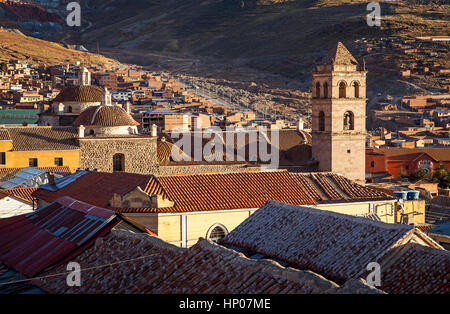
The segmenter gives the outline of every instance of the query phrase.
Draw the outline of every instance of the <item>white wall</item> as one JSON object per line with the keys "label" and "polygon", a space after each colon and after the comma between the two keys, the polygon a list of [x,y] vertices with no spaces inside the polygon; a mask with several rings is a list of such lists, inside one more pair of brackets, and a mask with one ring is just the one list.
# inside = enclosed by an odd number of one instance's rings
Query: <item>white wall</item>
{"label": "white wall", "polygon": [[0,218],[6,218],[23,214],[29,213],[33,211],[32,205],[22,201],[20,201],[12,197],[7,197],[1,200],[0,201]]}

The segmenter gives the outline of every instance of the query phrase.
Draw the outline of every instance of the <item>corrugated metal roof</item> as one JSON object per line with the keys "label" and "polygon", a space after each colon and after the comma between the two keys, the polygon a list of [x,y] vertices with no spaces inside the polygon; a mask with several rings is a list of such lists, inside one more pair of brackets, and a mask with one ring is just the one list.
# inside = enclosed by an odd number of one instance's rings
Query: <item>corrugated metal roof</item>
{"label": "corrugated metal roof", "polygon": [[55,181],[55,184],[46,184],[39,187],[43,189],[50,191],[57,191],[62,188],[68,185],[80,177],[87,173],[88,173],[88,171],[80,170],[72,174],[67,176],[59,179]]}
{"label": "corrugated metal roof", "polygon": [[117,223],[116,216],[112,211],[87,204],[68,197],[63,197],[33,213],[0,220],[0,262],[27,276],[33,276],[50,266],[57,264],[74,252],[78,251],[90,241],[106,231],[110,230]]}
{"label": "corrugated metal roof", "polygon": [[24,183],[46,172],[44,170],[31,167],[27,167],[22,169],[10,179],[0,184],[0,187],[4,189],[10,189],[15,188],[20,186]]}

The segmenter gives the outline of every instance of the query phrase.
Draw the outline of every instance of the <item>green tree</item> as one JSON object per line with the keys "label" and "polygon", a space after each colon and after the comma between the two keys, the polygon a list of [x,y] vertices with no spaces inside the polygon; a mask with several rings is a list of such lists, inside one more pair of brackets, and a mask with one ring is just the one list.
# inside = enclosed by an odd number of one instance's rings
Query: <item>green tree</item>
{"label": "green tree", "polygon": [[434,183],[438,183],[438,185],[442,188],[450,188],[450,171],[447,170],[443,164],[442,163],[439,167],[434,173],[431,179],[432,182]]}
{"label": "green tree", "polygon": [[0,65],[0,72],[2,72],[6,73],[8,71],[8,67],[6,62],[1,62]]}

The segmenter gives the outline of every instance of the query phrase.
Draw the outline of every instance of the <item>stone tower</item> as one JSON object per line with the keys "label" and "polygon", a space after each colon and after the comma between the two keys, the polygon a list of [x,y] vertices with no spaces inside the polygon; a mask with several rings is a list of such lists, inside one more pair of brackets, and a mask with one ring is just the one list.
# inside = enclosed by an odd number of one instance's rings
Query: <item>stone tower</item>
{"label": "stone tower", "polygon": [[356,60],[342,43],[338,42],[335,46],[320,63],[316,65],[312,73],[312,154],[314,159],[319,162],[318,167],[320,171],[329,171],[339,173],[352,180],[364,183],[365,179],[366,107],[366,76],[367,72]]}

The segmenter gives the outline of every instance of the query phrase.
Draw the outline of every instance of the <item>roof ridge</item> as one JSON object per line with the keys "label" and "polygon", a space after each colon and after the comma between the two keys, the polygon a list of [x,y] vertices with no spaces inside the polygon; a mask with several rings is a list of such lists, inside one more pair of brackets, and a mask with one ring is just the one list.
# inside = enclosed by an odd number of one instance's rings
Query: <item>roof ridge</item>
{"label": "roof ridge", "polygon": [[225,174],[242,173],[240,174],[251,173],[261,173],[276,172],[285,173],[283,172],[288,172],[287,169],[279,169],[261,170],[259,167],[257,170],[249,169],[251,170],[247,170],[241,171],[243,170],[223,171],[202,172],[189,173],[167,174],[155,174],[155,177],[164,177],[181,176],[185,176],[204,175]]}
{"label": "roof ridge", "polygon": [[354,222],[364,222],[368,224],[390,229],[395,229],[399,230],[404,229],[409,231],[414,230],[414,227],[408,225],[398,224],[392,224],[365,218],[363,217],[350,215],[337,212],[331,211],[324,209],[319,209],[304,205],[294,205],[281,202],[273,200],[269,200],[263,207],[267,205],[271,205],[285,208],[294,209],[300,209],[304,211],[314,215],[321,216],[325,215],[332,216],[336,218],[345,219]]}

